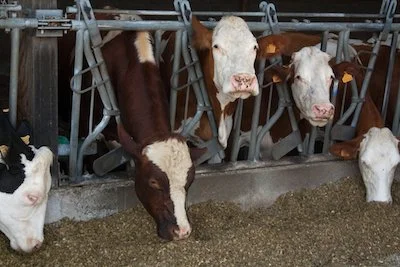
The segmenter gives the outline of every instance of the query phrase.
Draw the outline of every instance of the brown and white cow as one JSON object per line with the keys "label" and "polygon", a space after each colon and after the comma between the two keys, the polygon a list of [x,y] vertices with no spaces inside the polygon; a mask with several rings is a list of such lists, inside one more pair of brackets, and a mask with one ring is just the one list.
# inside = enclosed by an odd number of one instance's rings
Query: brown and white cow
{"label": "brown and white cow", "polygon": [[[193,16],[192,21],[192,45],[198,54],[203,72],[205,84],[218,127],[218,138],[221,145],[226,148],[228,138],[232,128],[233,122],[233,115],[236,105],[236,99],[240,98],[244,99],[258,94],[259,90],[258,82],[255,73],[254,64],[258,48],[258,43],[243,19],[235,16],[229,16],[223,17],[212,31],[203,26],[197,18]],[[160,65],[161,72],[169,93],[170,90],[169,86],[172,73],[172,62],[173,56],[175,35],[172,33],[166,33],[164,38],[167,42]],[[201,118],[199,126],[192,135],[205,140],[210,140],[212,137],[212,132],[206,115]],[[177,112],[177,128],[179,128],[181,123],[184,118],[185,100],[185,96],[181,91],[178,95]],[[192,119],[196,111],[196,101],[192,93],[189,100],[188,117]],[[180,75],[180,83],[184,84],[186,80],[186,76]]]}
{"label": "brown and white cow", "polygon": [[11,125],[6,115],[0,109],[0,230],[9,238],[11,247],[15,250],[26,252],[32,252],[40,248],[44,240],[43,229],[48,196],[51,184],[50,166],[53,160],[53,155],[49,148],[44,146],[37,149],[24,143]]}
{"label": "brown and white cow", "polygon": [[[111,125],[103,132],[106,138],[113,138],[117,132],[123,148],[131,154],[135,161],[135,187],[138,198],[156,222],[158,235],[162,238],[168,240],[176,240],[188,237],[191,232],[191,226],[187,217],[185,206],[187,191],[194,179],[195,171],[193,161],[196,157],[198,150],[189,149],[185,139],[180,135],[171,133],[170,124],[168,117],[168,107],[167,98],[154,57],[150,34],[147,32],[119,31],[117,32],[109,32],[102,47],[102,52],[114,89],[118,102],[122,124],[116,125]],[[96,108],[94,116],[98,123],[102,110]],[[89,105],[82,98],[82,113]]]}

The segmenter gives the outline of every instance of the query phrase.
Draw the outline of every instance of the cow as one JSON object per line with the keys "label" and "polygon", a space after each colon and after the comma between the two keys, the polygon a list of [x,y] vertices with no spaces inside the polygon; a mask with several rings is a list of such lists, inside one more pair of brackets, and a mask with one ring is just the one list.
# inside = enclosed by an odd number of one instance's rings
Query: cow
{"label": "cow", "polygon": [[[193,48],[197,51],[202,69],[206,88],[217,123],[218,127],[218,139],[223,148],[226,148],[228,139],[233,125],[233,115],[236,105],[236,99],[245,99],[251,96],[257,95],[259,91],[258,81],[255,72],[254,64],[259,46],[254,36],[249,29],[246,23],[242,18],[234,16],[223,16],[212,31],[203,26],[195,16],[192,16],[192,28],[191,43]],[[163,39],[166,44],[161,56],[160,68],[167,92],[170,92],[170,80],[172,76],[172,65],[175,37],[174,33],[168,32],[163,35]],[[203,115],[198,126],[191,135],[206,141],[213,137],[208,117]],[[176,124],[178,128],[182,127],[181,122],[185,119],[184,115],[185,105],[185,94],[182,92],[178,92]],[[192,119],[196,111],[196,101],[192,93],[189,97],[188,114],[188,120]],[[187,79],[185,75],[180,75],[180,84],[184,84]]]}
{"label": "cow", "polygon": [[24,143],[11,125],[6,114],[0,110],[0,229],[7,237],[10,241],[10,245],[14,250],[21,251],[28,253],[35,251],[40,248],[44,240],[43,230],[48,196],[51,184],[50,166],[53,160],[53,155],[49,147],[43,146],[37,149]]}
{"label": "cow", "polygon": [[[106,139],[110,140],[117,138],[124,149],[131,155],[135,162],[135,188],[137,196],[145,208],[154,219],[156,223],[158,236],[166,240],[177,240],[187,238],[190,234],[192,229],[185,210],[186,195],[195,175],[195,167],[193,161],[202,155],[203,150],[189,147],[185,138],[178,134],[172,133],[168,115],[168,101],[154,56],[150,33],[143,31],[113,31],[103,34],[102,54],[110,77],[119,106],[121,123],[111,123],[103,133]],[[82,96],[81,114],[87,114],[88,101]],[[101,108],[96,108],[94,112],[95,121],[100,121],[102,113]],[[58,85],[69,92],[70,90],[65,83]],[[85,125],[84,120],[88,118],[81,115],[81,126]],[[70,54],[73,44],[72,42],[69,49],[62,52]],[[67,59],[66,66],[61,63],[60,67],[66,67],[71,60]],[[97,107],[102,106],[97,103]]]}

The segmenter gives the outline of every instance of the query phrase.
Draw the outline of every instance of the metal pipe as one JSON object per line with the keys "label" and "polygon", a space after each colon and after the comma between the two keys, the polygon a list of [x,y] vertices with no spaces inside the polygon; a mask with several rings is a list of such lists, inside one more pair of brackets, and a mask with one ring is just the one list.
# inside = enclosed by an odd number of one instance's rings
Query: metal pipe
{"label": "metal pipe", "polygon": [[395,60],[396,60],[397,44],[398,36],[399,32],[395,31],[392,36],[392,40],[389,61],[384,92],[384,97],[382,105],[382,109],[381,112],[384,123],[386,120],[388,105],[390,92],[392,81],[392,76],[394,68]]}
{"label": "metal pipe", "polygon": [[178,76],[181,59],[182,43],[182,31],[176,31],[175,35],[174,54],[172,76],[170,82],[171,87],[170,94],[170,120],[171,130],[175,130],[176,107],[177,103],[177,90],[179,83],[179,76]]}
{"label": "metal pipe", "polygon": [[[334,31],[341,31],[345,30],[371,32],[382,31],[384,28],[384,23],[347,22],[278,22],[278,26],[281,30],[288,31],[323,31],[327,30]],[[110,20],[97,20],[98,28],[103,31],[112,30],[148,30],[152,31],[159,30],[169,30],[171,31],[182,30],[186,27],[183,22],[162,20],[132,21]],[[8,19],[0,20],[0,28],[20,28],[24,29],[29,28],[33,28],[41,30],[52,29],[78,30],[86,27],[86,25],[83,21],[71,20],[71,25],[57,26],[50,27],[52,20],[24,19],[17,18],[13,19]],[[268,25],[262,22],[248,22],[249,30],[262,32],[270,29]],[[212,28],[216,26],[217,22],[213,21],[202,21],[203,25],[209,28]],[[393,23],[391,27],[391,31],[400,31],[400,23]]]}
{"label": "metal pipe", "polygon": [[18,74],[19,61],[19,57],[20,35],[20,29],[14,28],[11,32],[11,52],[10,73],[10,77],[9,100],[9,116],[11,124],[16,128],[17,116],[17,110],[18,88],[18,80],[19,72]]}
{"label": "metal pipe", "polygon": [[70,143],[69,166],[69,175],[72,182],[76,181],[78,176],[77,166],[78,150],[79,130],[80,112],[81,94],[75,93],[81,89],[82,81],[82,74],[78,75],[78,74],[81,72],[83,63],[83,42],[84,30],[79,30],[76,34],[75,52],[74,71],[74,75],[78,76],[73,80],[72,85],[73,93],[72,97],[71,120]]}

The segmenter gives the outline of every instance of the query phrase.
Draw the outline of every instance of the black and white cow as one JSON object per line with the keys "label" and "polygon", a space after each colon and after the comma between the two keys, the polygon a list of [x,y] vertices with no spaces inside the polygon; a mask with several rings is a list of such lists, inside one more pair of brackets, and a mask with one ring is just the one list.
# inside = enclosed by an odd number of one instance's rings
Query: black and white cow
{"label": "black and white cow", "polygon": [[37,149],[24,143],[11,125],[6,115],[0,109],[0,230],[9,238],[11,247],[16,250],[26,252],[31,252],[38,249],[44,241],[43,229],[48,196],[51,184],[50,166],[53,160],[53,155],[50,149],[44,146]]}

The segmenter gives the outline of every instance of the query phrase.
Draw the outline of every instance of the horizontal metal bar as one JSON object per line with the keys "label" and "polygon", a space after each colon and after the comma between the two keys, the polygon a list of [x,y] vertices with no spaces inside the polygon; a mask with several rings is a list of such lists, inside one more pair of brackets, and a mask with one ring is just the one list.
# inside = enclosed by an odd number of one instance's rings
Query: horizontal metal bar
{"label": "horizontal metal bar", "polygon": [[[317,18],[321,17],[332,18],[349,18],[372,19],[382,19],[386,16],[382,14],[356,13],[321,13],[299,12],[278,12],[277,14],[279,18],[286,17],[302,17]],[[154,10],[129,10],[107,9],[94,9],[94,13],[115,14],[144,15],[165,16],[176,16],[181,14],[176,11]],[[192,11],[193,15],[200,16],[221,16],[232,15],[246,17],[261,17],[265,16],[265,12],[234,12],[212,11]],[[400,14],[396,14],[393,18],[400,18]]]}
{"label": "horizontal metal bar", "polygon": [[[350,23],[328,22],[311,22],[307,23],[303,22],[280,22],[278,24],[280,29],[285,30],[299,31],[304,30],[325,31],[323,30],[338,31],[346,30],[355,31],[381,31],[384,27],[384,23]],[[180,30],[185,28],[184,23],[176,21],[159,21],[155,20],[141,21],[101,20],[97,21],[100,30]],[[0,20],[0,28],[38,28],[38,19],[28,19],[14,18],[10,19]],[[247,22],[252,31],[263,31],[268,30],[269,26],[262,22]],[[71,20],[71,30],[77,30],[86,28],[84,21]],[[204,21],[203,23],[207,28],[214,28],[217,22]],[[396,31],[400,30],[400,23],[393,23],[391,29],[392,31]],[[46,27],[42,23],[44,20],[40,20],[42,27]],[[66,29],[68,25],[59,28],[61,29]],[[50,28],[55,29],[55,26]]]}

